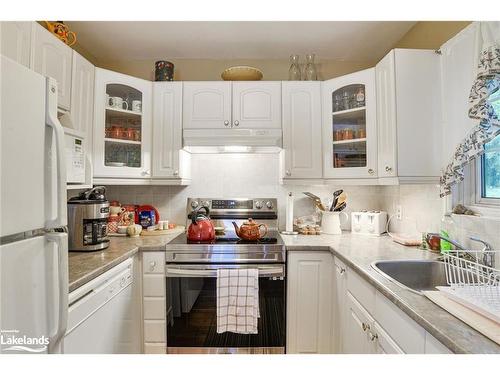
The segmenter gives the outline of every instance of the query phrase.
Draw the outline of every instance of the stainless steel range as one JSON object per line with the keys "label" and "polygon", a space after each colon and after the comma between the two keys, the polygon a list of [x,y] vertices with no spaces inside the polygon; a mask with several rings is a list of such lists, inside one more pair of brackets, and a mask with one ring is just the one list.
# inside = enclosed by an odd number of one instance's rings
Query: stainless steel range
{"label": "stainless steel range", "polygon": [[[285,333],[286,255],[285,248],[277,229],[278,224],[277,201],[270,198],[232,199],[190,198],[187,202],[186,219],[189,226],[191,212],[202,204],[210,209],[210,217],[216,227],[225,228],[224,234],[217,235],[215,240],[208,242],[190,242],[184,232],[167,245],[166,257],[167,297],[167,353],[285,353]],[[216,298],[216,278],[218,268],[255,268],[259,270],[259,299],[260,315],[257,334],[217,333]],[[250,218],[267,225],[268,231],[264,237],[255,241],[246,241],[238,238],[232,224],[234,220],[238,225]]]}

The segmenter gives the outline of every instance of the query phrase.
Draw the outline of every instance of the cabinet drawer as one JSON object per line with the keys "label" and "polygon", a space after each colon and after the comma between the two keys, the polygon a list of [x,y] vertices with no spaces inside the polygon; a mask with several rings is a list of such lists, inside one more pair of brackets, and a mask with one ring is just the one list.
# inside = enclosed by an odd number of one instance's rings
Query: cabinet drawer
{"label": "cabinet drawer", "polygon": [[375,319],[394,340],[405,353],[412,354],[424,354],[425,336],[425,330],[378,291],[377,290],[376,295],[374,315]]}
{"label": "cabinet drawer", "polygon": [[351,269],[349,269],[347,279],[347,288],[350,293],[358,300],[365,309],[372,314],[375,306],[375,290],[373,286],[372,286],[354,271]]}
{"label": "cabinet drawer", "polygon": [[147,275],[143,275],[143,297],[165,297],[165,285],[166,281],[164,275],[149,275],[145,274]]}
{"label": "cabinet drawer", "polygon": [[144,320],[144,338],[145,342],[160,343],[164,343],[166,335],[166,329],[165,320]]}
{"label": "cabinet drawer", "polygon": [[143,274],[163,274],[165,270],[165,256],[164,252],[157,251],[159,252],[143,252]]}
{"label": "cabinet drawer", "polygon": [[165,311],[165,299],[160,297],[161,298],[155,297],[145,297],[143,303],[144,315],[144,319],[165,319],[166,314]]}
{"label": "cabinet drawer", "polygon": [[166,354],[166,347],[164,343],[145,343],[144,346],[144,354]]}

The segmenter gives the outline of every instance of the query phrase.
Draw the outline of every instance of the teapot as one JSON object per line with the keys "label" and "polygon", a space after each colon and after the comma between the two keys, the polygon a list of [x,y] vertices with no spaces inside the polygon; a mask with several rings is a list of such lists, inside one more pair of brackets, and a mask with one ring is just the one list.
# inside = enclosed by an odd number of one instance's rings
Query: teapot
{"label": "teapot", "polygon": [[[53,33],[61,40],[66,44],[69,46],[71,46],[76,43],[76,34],[73,32],[69,30],[68,26],[66,26],[63,22],[59,21],[53,22],[45,21],[48,30]],[[69,40],[70,38],[71,36],[71,41]]]}
{"label": "teapot", "polygon": [[[232,222],[233,226],[234,226],[236,235],[242,239],[250,241],[254,241],[258,240],[266,235],[268,231],[268,227],[264,224],[260,224],[256,223],[253,219],[249,218],[248,221],[244,222],[239,228],[236,222]],[[263,227],[265,232],[261,234],[260,228]]]}

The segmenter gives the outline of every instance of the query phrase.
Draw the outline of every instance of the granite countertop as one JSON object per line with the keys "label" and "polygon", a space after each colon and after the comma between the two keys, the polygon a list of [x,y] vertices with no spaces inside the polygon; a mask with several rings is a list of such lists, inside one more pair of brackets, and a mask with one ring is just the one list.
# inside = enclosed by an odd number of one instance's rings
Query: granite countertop
{"label": "granite countertop", "polygon": [[110,237],[110,244],[108,248],[102,251],[86,252],[69,252],[69,293],[100,275],[127,259],[131,257],[139,251],[165,251],[165,245],[183,231],[183,228],[168,235],[152,236],[124,237]]}
{"label": "granite countertop", "polygon": [[308,236],[299,235],[282,237],[288,251],[330,251],[360,275],[443,344],[455,353],[500,353],[500,346],[487,338],[425,297],[414,293],[401,287],[382,276],[371,267],[371,263],[378,260],[411,259],[434,259],[436,255],[424,250],[413,247],[406,247],[392,241],[389,236],[370,237],[345,233],[341,235],[330,235]]}

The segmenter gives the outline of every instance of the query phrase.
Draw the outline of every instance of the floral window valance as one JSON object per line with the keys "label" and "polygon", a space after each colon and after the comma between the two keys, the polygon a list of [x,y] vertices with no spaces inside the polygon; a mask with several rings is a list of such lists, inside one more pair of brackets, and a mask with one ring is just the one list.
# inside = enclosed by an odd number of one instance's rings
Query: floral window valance
{"label": "floral window valance", "polygon": [[470,91],[469,98],[469,117],[479,122],[472,128],[464,139],[456,148],[451,161],[446,167],[440,180],[442,197],[451,193],[451,186],[463,180],[464,176],[464,166],[484,153],[484,145],[500,134],[500,114],[495,112],[495,110],[489,101],[489,97],[500,89],[500,29],[497,23],[482,22],[480,26],[483,40],[483,46],[479,59],[476,78]]}

